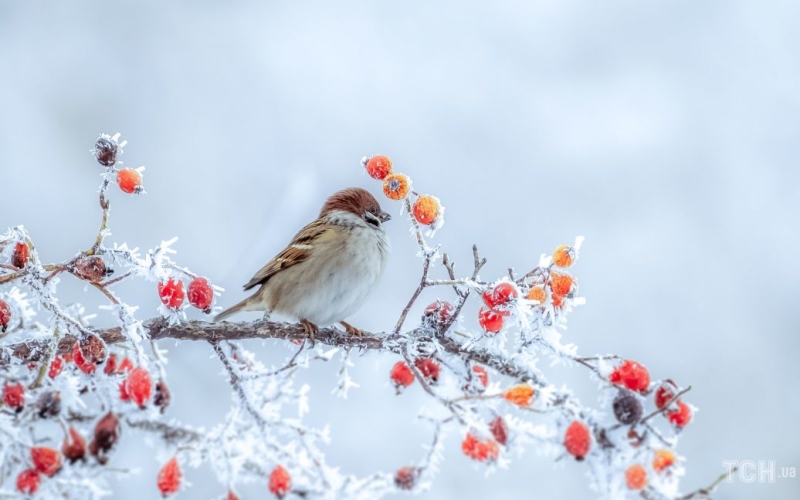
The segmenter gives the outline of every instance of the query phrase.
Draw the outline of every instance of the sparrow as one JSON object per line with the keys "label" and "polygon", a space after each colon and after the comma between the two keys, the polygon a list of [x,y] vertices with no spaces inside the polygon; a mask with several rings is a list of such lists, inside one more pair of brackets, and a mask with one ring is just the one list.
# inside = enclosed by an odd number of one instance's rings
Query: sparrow
{"label": "sparrow", "polygon": [[284,250],[263,266],[243,288],[247,290],[259,287],[251,296],[217,315],[213,321],[218,322],[240,311],[265,311],[265,318],[273,313],[298,320],[312,341],[320,326],[340,323],[348,333],[361,336],[364,332],[343,321],[359,309],[379,281],[387,262],[391,245],[382,224],[392,218],[383,211],[374,196],[363,188],[351,187],[334,193],[324,203],[318,217],[300,230]]}

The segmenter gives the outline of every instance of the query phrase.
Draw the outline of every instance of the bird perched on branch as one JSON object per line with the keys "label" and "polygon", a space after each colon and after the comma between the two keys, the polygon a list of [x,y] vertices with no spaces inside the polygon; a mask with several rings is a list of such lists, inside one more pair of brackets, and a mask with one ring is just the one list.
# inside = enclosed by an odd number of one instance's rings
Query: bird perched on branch
{"label": "bird perched on branch", "polygon": [[286,248],[259,270],[245,286],[244,291],[260,286],[254,294],[216,316],[214,321],[218,322],[240,311],[264,311],[268,314],[274,313],[298,320],[311,340],[320,327],[339,322],[348,333],[361,336],[364,332],[343,321],[360,308],[381,277],[386,265],[390,248],[389,241],[382,224],[392,217],[381,209],[379,202],[365,189],[352,187],[336,192],[326,200],[317,218],[299,231]]}

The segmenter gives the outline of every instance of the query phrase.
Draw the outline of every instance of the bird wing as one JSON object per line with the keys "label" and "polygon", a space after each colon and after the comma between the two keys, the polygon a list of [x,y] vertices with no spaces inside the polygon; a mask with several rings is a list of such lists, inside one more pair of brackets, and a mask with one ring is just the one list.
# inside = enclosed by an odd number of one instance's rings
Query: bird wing
{"label": "bird wing", "polygon": [[315,220],[307,225],[297,233],[287,247],[260,269],[244,287],[244,290],[248,290],[258,285],[263,285],[273,276],[279,272],[307,260],[311,256],[314,246],[324,239],[331,236],[333,229],[319,220]]}

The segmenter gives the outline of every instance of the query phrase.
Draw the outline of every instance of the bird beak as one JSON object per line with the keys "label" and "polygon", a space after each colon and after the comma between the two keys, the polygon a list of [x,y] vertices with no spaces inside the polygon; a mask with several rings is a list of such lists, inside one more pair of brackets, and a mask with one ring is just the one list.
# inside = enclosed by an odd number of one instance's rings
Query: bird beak
{"label": "bird beak", "polygon": [[378,218],[382,221],[380,222],[387,222],[385,221],[391,220],[391,215],[383,211],[382,210]]}

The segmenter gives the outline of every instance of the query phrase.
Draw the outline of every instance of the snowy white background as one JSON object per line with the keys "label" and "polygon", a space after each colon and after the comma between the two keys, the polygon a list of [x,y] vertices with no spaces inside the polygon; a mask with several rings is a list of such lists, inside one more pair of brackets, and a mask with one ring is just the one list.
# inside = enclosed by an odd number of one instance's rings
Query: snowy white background
{"label": "snowy white background", "polygon": [[[800,404],[795,385],[800,378],[798,220],[800,212],[800,126],[798,5],[790,2],[708,1],[639,2],[610,0],[597,5],[575,1],[413,2],[290,3],[232,2],[45,3],[33,1],[0,3],[0,228],[25,223],[45,261],[68,258],[91,242],[100,219],[95,193],[100,171],[88,152],[98,133],[121,131],[130,142],[123,159],[128,166],[146,165],[145,197],[112,196],[112,239],[147,248],[177,234],[178,261],[227,288],[222,305],[241,299],[240,286],[318,211],[323,196],[349,184],[380,190],[358,167],[362,154],[384,153],[423,190],[438,195],[447,206],[448,222],[437,238],[467,272],[473,241],[490,260],[483,277],[498,278],[508,266],[533,267],[541,254],[581,233],[588,237],[575,272],[588,305],[572,314],[567,338],[587,354],[613,352],[644,362],[655,378],[671,376],[695,388],[686,399],[702,409],[681,440],[679,451],[688,458],[684,491],[704,485],[723,471],[723,459],[775,460],[778,466],[800,466]],[[430,429],[413,418],[426,400],[417,386],[398,399],[386,382],[393,358],[370,355],[358,359],[353,375],[361,385],[346,402],[330,396],[337,365],[317,365],[303,377],[313,382],[311,422],[331,422],[334,440],[327,457],[349,472],[392,470],[420,457]],[[426,498],[587,498],[584,468],[571,462],[555,466],[531,453],[487,479],[459,450],[457,434],[450,435],[444,469]],[[169,344],[174,416],[197,426],[216,423],[228,408],[230,393],[207,344]],[[351,321],[370,330],[389,329],[418,280],[419,261],[402,220],[389,225],[395,251],[378,293]],[[115,499],[157,498],[154,475],[160,461],[130,433],[111,463],[142,468],[140,475],[115,484]],[[725,485],[720,499],[798,498],[800,478],[771,484]],[[193,485],[183,498],[208,498],[223,491],[204,469],[187,471]],[[122,296],[143,306],[142,315],[154,315],[159,299],[147,283],[119,289]],[[587,401],[594,397],[584,369],[575,368],[550,375],[577,387]],[[95,294],[64,282],[65,299],[97,304]],[[281,343],[252,346],[267,360],[280,361],[288,352]],[[263,498],[265,485],[242,490],[243,498]],[[466,312],[467,325],[474,325],[474,306]]]}

